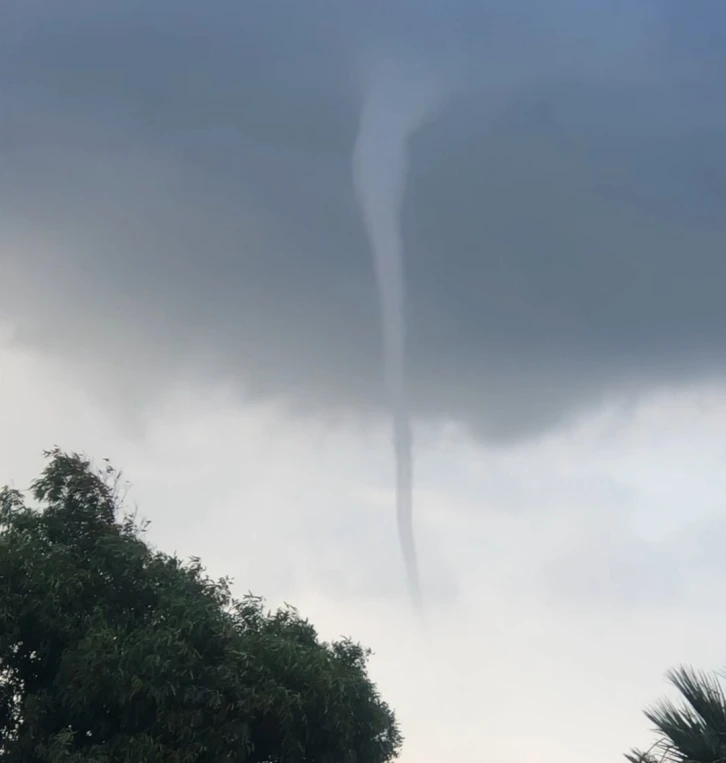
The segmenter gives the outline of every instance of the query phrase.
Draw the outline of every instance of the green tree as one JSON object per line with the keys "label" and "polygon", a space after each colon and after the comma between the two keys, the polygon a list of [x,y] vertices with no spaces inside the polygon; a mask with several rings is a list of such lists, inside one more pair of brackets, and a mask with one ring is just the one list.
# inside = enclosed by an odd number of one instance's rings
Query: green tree
{"label": "green tree", "polygon": [[726,699],[721,681],[717,675],[709,675],[684,666],[667,673],[668,679],[679,692],[683,700],[680,707],[669,700],[663,700],[654,707],[646,710],[645,715],[654,724],[658,737],[656,743],[646,753],[634,750],[625,757],[632,763],[721,763],[726,762]]}
{"label": "green tree", "polygon": [[97,472],[82,456],[52,450],[44,471],[31,487],[34,506],[29,506],[21,493],[5,487],[0,493],[0,760],[7,763],[105,763],[151,761],[181,763],[240,761],[247,763],[383,763],[397,757],[401,739],[395,718],[366,674],[368,651],[348,640],[321,643],[313,626],[290,607],[269,613],[259,598],[248,596],[239,601],[231,597],[229,580],[210,580],[197,558],[188,563],[151,548],[144,540],[144,527],[121,513],[117,474],[109,467]]}

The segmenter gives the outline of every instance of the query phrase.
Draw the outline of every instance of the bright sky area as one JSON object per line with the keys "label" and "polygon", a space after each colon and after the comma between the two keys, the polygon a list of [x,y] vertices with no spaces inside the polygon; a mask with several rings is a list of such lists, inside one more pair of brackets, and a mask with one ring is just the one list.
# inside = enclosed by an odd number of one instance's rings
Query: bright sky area
{"label": "bright sky area", "polygon": [[388,434],[372,428],[346,431],[281,416],[273,407],[241,404],[224,386],[178,384],[150,417],[130,430],[84,388],[82,374],[12,342],[7,331],[0,349],[0,480],[24,487],[42,466],[41,448],[57,444],[115,462],[132,482],[128,498],[151,523],[150,538],[163,549],[203,557],[213,575],[234,575],[239,595],[249,590],[267,596],[271,604],[293,602],[329,637],[351,634],[373,648],[372,674],[399,715],[406,737],[403,762],[433,763],[440,760],[563,763],[611,761],[649,737],[641,709],[665,692],[664,670],[685,660],[704,668],[720,668],[726,616],[713,603],[724,600],[723,521],[726,391],[715,386],[676,390],[642,400],[629,409],[599,410],[578,425],[526,445],[488,450],[451,431],[420,431],[416,521],[427,604],[425,628],[410,613],[396,541]]}

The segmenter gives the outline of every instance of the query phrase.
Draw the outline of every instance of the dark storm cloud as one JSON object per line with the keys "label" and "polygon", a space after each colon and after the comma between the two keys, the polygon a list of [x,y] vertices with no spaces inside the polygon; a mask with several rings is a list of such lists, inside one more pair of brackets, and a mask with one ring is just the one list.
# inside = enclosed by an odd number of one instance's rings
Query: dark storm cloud
{"label": "dark storm cloud", "polygon": [[415,411],[421,416],[456,418],[484,436],[522,435],[556,423],[614,391],[722,372],[726,338],[726,114],[721,83],[726,70],[726,12],[721,4],[590,0],[398,3],[267,0],[263,2],[5,3],[0,11],[0,248],[3,288],[0,315],[16,322],[21,339],[93,365],[104,380],[146,397],[182,367],[234,376],[250,394],[279,397],[304,410],[376,410],[382,399],[380,344],[371,261],[351,185],[350,160],[360,102],[357,64],[363,56],[392,50],[446,69],[455,85],[437,119],[415,136],[404,221],[410,294],[410,364]]}

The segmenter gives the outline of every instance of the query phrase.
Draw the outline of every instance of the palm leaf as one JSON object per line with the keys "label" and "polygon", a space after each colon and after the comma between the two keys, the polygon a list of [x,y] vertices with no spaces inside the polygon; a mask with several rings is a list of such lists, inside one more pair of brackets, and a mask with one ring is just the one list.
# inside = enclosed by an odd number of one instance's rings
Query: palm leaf
{"label": "palm leaf", "polygon": [[709,763],[721,763],[726,760],[726,697],[719,679],[688,667],[681,667],[666,674],[668,679],[680,693],[684,703],[678,706],[669,700],[663,700],[657,705],[645,711],[646,717],[654,724],[660,738],[648,752],[631,751],[626,757],[630,763]]}

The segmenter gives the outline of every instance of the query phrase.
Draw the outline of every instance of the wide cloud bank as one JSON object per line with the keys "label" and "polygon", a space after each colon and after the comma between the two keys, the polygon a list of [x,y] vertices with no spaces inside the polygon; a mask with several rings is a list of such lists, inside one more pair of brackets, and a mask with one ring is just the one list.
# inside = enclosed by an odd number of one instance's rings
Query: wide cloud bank
{"label": "wide cloud bank", "polygon": [[726,12],[716,3],[578,2],[424,4],[230,3],[215,1],[201,11],[192,3],[65,5],[8,3],[1,12],[3,120],[0,126],[0,248],[4,279],[2,315],[17,324],[19,341],[45,347],[92,368],[101,388],[144,402],[181,369],[200,375],[233,377],[249,395],[281,398],[297,409],[325,414],[377,412],[383,403],[380,343],[371,261],[352,187],[350,161],[360,105],[357,63],[369,54],[406,55],[451,71],[455,84],[437,118],[416,135],[403,218],[411,308],[409,361],[414,410],[421,419],[455,419],[484,437],[519,437],[556,424],[607,396],[722,374],[725,338],[726,144],[721,89]]}

